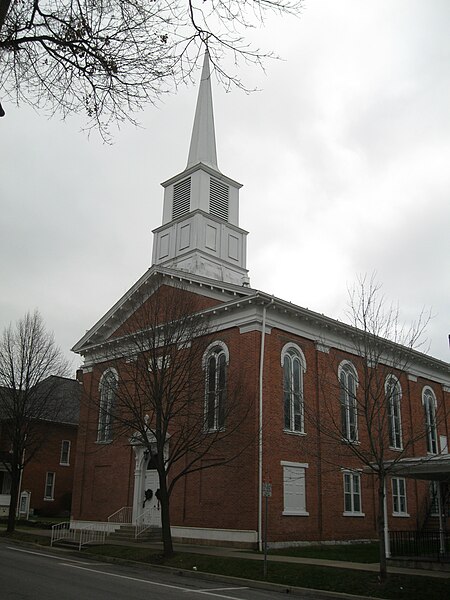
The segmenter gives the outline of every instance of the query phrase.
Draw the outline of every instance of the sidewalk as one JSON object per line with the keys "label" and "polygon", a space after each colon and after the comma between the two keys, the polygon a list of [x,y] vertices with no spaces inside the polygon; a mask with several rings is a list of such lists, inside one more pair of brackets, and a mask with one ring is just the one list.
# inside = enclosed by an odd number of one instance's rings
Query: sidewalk
{"label": "sidewalk", "polygon": [[[344,561],[276,555],[271,555],[269,551],[268,558],[268,562],[279,562],[303,564],[371,572],[378,572],[379,568],[379,563],[360,563]],[[175,552],[182,552],[194,554],[199,554],[232,558],[240,558],[248,560],[256,560],[260,561],[264,560],[264,556],[246,549],[204,545],[182,544],[174,543],[174,548]],[[438,571],[430,569],[417,569],[388,566],[388,572],[397,574],[422,576],[446,579],[450,579],[450,571]],[[114,545],[119,545],[132,547],[147,548],[158,550],[162,550],[162,542],[140,542],[122,541],[114,540]],[[27,529],[17,528],[18,531],[39,536],[51,537],[51,530],[47,529]]]}

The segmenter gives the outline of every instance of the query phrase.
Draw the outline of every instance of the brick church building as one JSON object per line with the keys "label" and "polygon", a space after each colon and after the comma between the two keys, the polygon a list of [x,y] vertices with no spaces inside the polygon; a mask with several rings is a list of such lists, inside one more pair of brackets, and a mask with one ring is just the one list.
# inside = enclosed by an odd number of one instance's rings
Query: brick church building
{"label": "brick church building", "polygon": [[[187,166],[164,184],[163,224],[154,231],[152,267],[72,348],[85,359],[81,368],[84,394],[81,410],[72,511],[72,523],[106,522],[115,512],[123,522],[136,523],[144,512],[152,523],[158,525],[159,485],[152,447],[140,442],[146,431],[125,433],[114,425],[114,408],[121,389],[134,390],[136,403],[141,401],[136,381],[131,385],[124,375],[140,360],[133,343],[142,333],[138,316],[157,304],[159,316],[174,302],[191,306],[192,314],[204,317],[207,328],[196,330],[195,341],[185,339],[180,346],[200,349],[191,379],[193,393],[191,423],[208,440],[217,435],[217,441],[174,486],[169,507],[173,539],[258,546],[266,530],[270,544],[377,538],[377,465],[370,465],[380,459],[387,465],[386,512],[389,529],[420,529],[443,502],[450,477],[449,440],[450,370],[447,363],[371,335],[372,350],[360,352],[368,336],[355,328],[250,287],[246,261],[246,231],[239,226],[239,183],[220,172],[217,162],[209,63],[206,55],[202,73]],[[164,454],[167,465],[179,449],[180,428],[175,418],[168,426]],[[177,477],[192,458],[187,451],[167,478]],[[138,408],[150,431],[153,425],[144,403]],[[227,413],[233,395],[239,417]],[[232,429],[229,445],[220,436]],[[155,364],[146,370],[156,372],[162,365]],[[141,348],[144,356],[150,345]]]}

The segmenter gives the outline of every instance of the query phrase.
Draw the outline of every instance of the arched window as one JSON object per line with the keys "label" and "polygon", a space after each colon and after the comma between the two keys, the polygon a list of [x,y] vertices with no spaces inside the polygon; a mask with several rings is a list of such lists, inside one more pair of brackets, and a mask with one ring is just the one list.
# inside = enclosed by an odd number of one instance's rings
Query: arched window
{"label": "arched window", "polygon": [[108,369],[101,377],[99,386],[100,398],[97,442],[108,442],[112,440],[112,429],[113,415],[117,391],[118,379],[118,375],[116,369]]}
{"label": "arched window", "polygon": [[394,449],[402,449],[402,436],[401,413],[401,398],[402,394],[400,384],[398,380],[393,374],[387,377],[385,384],[385,391],[388,410],[388,418],[389,440],[390,447]]}
{"label": "arched window", "polygon": [[209,431],[215,431],[223,429],[225,425],[225,409],[227,378],[227,367],[229,359],[228,348],[221,342],[216,342],[208,346],[203,358],[203,364],[205,371],[205,428]]}
{"label": "arched window", "polygon": [[436,398],[433,390],[429,387],[424,387],[422,395],[422,402],[424,407],[425,417],[427,448],[427,452],[431,454],[437,454],[438,452],[437,432],[436,419]]}
{"label": "arched window", "polygon": [[306,369],[306,362],[303,354],[299,347],[293,344],[287,344],[283,349],[281,355],[281,362],[283,369],[283,390],[284,412],[284,430],[293,432],[304,433],[304,409],[303,386],[303,376]]}
{"label": "arched window", "polygon": [[358,382],[356,370],[352,363],[347,361],[340,364],[338,373],[340,390],[341,420],[342,436],[346,441],[353,442],[358,441],[357,405],[356,392]]}

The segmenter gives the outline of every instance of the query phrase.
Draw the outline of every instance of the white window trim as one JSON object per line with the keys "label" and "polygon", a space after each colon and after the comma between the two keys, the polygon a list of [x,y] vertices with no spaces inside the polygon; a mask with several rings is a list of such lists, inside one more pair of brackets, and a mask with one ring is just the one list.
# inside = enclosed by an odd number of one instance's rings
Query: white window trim
{"label": "white window trim", "polygon": [[[209,382],[208,375],[208,362],[212,354],[224,354],[226,367],[229,365],[229,351],[227,346],[222,340],[217,340],[217,341],[210,343],[205,350],[202,359],[202,366],[204,373],[205,390],[204,405],[204,413],[205,417],[204,422],[204,431],[207,433],[216,433],[219,431],[225,431],[225,426],[219,426],[217,423],[219,408],[220,405],[216,404],[215,409],[214,420],[215,422],[213,427],[208,427],[207,419],[208,415],[208,391],[207,387]],[[225,377],[226,377],[225,384],[225,388],[226,390],[228,373],[226,368]]]}
{"label": "white window trim", "polygon": [[[402,477],[392,477],[391,480],[392,502],[392,516],[401,518],[410,517],[410,515],[408,512],[407,487],[406,489],[406,479]],[[394,480],[403,480],[404,484],[404,489],[405,493],[404,495],[405,501],[405,505],[406,509],[405,512],[397,511],[397,513],[394,509],[395,504],[394,501]],[[397,494],[399,497],[401,496]]]}
{"label": "white window trim", "polygon": [[[69,440],[62,440],[61,444],[60,461],[60,466],[70,466],[70,459],[71,445],[71,441]],[[67,460],[68,461],[64,462],[63,461],[63,451],[64,443],[68,443]]]}
{"label": "white window trim", "polygon": [[430,438],[430,434],[427,421],[426,414],[425,417],[426,436],[427,448],[427,455],[434,456],[439,454],[439,436],[437,428],[436,416],[437,404],[437,399],[433,389],[429,386],[425,386],[422,391],[422,404],[425,410],[425,402],[426,392],[430,392],[431,400],[433,404],[434,416],[434,428],[436,448],[436,452],[431,452],[428,448]]}
{"label": "white window trim", "polygon": [[[289,467],[294,468],[303,469],[304,472],[305,486],[304,492],[305,496],[305,507],[306,505],[306,470],[309,466],[309,463],[302,463],[287,461],[279,461],[282,467]],[[289,510],[284,510],[283,508],[282,514],[284,516],[309,516],[309,512],[307,510],[301,511],[303,510],[297,510],[293,511]],[[284,492],[284,468],[283,469],[283,494]],[[284,508],[284,497],[283,499],[283,506]]]}
{"label": "white window trim", "polygon": [[[289,342],[283,346],[281,353],[281,364],[283,372],[283,397],[284,395],[284,360],[287,355],[291,356],[294,355],[299,359],[301,370],[301,388],[300,392],[301,398],[301,430],[296,430],[291,427],[289,428],[284,427],[283,429],[284,433],[300,436],[306,436],[305,427],[305,417],[304,394],[304,376],[306,372],[306,362],[304,354],[300,347],[296,343]],[[291,399],[291,417],[292,415],[292,397]],[[284,411],[284,396],[283,398],[283,413]],[[292,425],[293,418],[290,419]],[[283,423],[284,421],[284,414],[283,416]]]}
{"label": "white window trim", "polygon": [[[56,476],[55,472],[46,472],[45,484],[44,491],[44,501],[54,501],[54,497],[55,483]],[[51,497],[46,495],[48,484],[48,475],[50,474],[54,475],[53,476],[51,493]]]}
{"label": "white window trim", "polygon": [[114,367],[109,367],[103,372],[99,382],[98,389],[100,394],[99,403],[98,421],[97,432],[97,438],[96,443],[101,444],[110,444],[113,440],[111,428],[111,418],[110,416],[109,429],[109,437],[102,436],[101,438],[101,433],[104,426],[106,432],[106,425],[101,424],[100,415],[102,404],[102,397],[101,399],[103,381],[110,372],[113,375],[116,381],[116,385],[118,386],[119,378],[118,372]]}
{"label": "white window trim", "polygon": [[[348,437],[342,437],[342,441],[347,444],[359,445],[360,441],[359,438],[358,407],[357,392],[359,385],[358,371],[352,362],[348,360],[343,360],[340,364],[338,368],[339,395],[341,388],[341,372],[351,370],[355,380],[355,418],[355,439],[351,439]],[[348,429],[347,433],[350,433],[350,407],[347,402],[345,406],[346,410],[346,429]],[[340,405],[342,404],[339,397]]]}
{"label": "white window trim", "polygon": [[[362,511],[345,511],[345,475],[358,475],[360,484],[360,503],[362,508],[362,488],[361,475],[362,471],[358,469],[343,469],[342,472],[343,489],[343,493],[344,507],[343,516],[354,517],[365,517],[365,513]],[[352,505],[353,503],[353,494],[354,496],[353,487],[353,479],[352,482]]]}
{"label": "white window trim", "polygon": [[389,445],[390,450],[397,451],[403,451],[403,432],[402,419],[401,402],[403,394],[402,393],[402,388],[399,379],[393,374],[391,374],[386,377],[385,386],[385,394],[388,404],[388,418],[389,422],[388,425],[389,429],[388,434],[390,443],[390,433],[392,428],[392,424],[393,416],[390,415],[391,403],[391,398],[389,394],[389,386],[392,385],[396,387],[399,391],[399,396],[398,400],[399,406],[399,426],[400,446]]}
{"label": "white window trim", "polygon": [[229,363],[229,351],[227,346],[222,340],[218,340],[209,344],[205,350],[203,354],[202,361],[202,367],[205,371],[207,367],[207,362],[210,355],[216,348],[221,348],[225,355],[227,366]]}

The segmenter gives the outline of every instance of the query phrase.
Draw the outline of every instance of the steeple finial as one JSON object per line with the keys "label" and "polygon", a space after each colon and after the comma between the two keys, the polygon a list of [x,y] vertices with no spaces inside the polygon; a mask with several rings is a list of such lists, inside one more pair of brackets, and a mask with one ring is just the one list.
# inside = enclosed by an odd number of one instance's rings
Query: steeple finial
{"label": "steeple finial", "polygon": [[218,170],[213,109],[209,57],[208,50],[205,53],[199,90],[188,158],[187,168],[191,167],[200,162]]}

